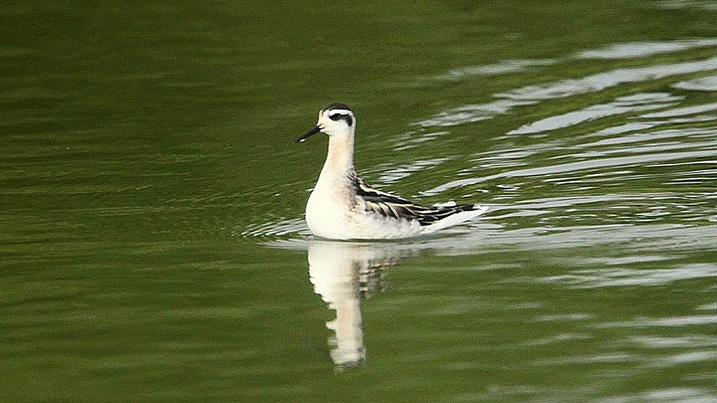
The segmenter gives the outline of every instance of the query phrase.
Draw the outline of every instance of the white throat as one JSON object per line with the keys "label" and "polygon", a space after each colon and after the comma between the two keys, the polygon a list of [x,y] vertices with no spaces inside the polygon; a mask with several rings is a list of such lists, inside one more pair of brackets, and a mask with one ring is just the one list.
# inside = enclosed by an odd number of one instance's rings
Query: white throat
{"label": "white throat", "polygon": [[329,136],[329,140],[327,157],[319,178],[319,184],[323,180],[336,185],[338,181],[342,181],[347,180],[348,176],[354,171],[353,159],[354,145],[354,136],[353,132],[343,133]]}

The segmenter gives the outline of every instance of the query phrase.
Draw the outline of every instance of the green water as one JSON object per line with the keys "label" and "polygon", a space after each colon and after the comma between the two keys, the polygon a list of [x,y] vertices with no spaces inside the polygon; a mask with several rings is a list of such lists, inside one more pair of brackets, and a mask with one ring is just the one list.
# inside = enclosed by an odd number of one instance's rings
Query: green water
{"label": "green water", "polygon": [[[146,3],[11,1],[0,6],[0,339],[0,401],[154,401],[717,402],[717,4],[709,1],[669,1],[431,2],[162,2]],[[427,203],[452,200],[489,205],[483,218],[434,238],[387,243],[333,243],[313,240],[303,222],[303,208],[326,155],[326,137],[317,135],[299,146],[291,141],[315,123],[317,110],[334,101],[350,104],[358,116],[356,167],[369,184]]]}

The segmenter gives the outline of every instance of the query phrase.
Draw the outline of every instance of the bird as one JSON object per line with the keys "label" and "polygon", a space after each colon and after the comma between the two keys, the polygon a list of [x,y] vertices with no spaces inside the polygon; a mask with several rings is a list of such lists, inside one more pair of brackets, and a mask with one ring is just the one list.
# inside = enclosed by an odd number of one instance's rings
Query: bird
{"label": "bird", "polygon": [[352,109],[344,103],[332,103],[319,111],[317,124],[294,141],[299,144],[320,131],[329,137],[328,151],[326,159],[317,182],[306,203],[305,220],[311,232],[315,237],[333,240],[384,240],[410,238],[434,233],[440,230],[457,225],[483,214],[489,208],[475,204],[457,204],[452,202],[429,205],[418,204],[396,195],[372,188],[363,181],[357,174],[354,167],[354,143],[357,120]]}

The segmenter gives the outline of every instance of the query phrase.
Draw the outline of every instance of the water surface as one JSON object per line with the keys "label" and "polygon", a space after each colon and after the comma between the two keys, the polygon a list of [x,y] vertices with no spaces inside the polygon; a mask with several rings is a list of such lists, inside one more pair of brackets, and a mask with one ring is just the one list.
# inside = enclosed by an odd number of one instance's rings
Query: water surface
{"label": "water surface", "polygon": [[[277,4],[256,2],[121,4],[61,4],[35,0],[2,6],[0,99],[0,401],[240,401],[717,402],[717,252],[717,37],[715,5],[708,1],[576,2],[386,3]],[[297,146],[291,141],[314,124],[318,109],[336,100],[351,105],[358,116],[356,167],[369,184],[427,203],[451,200],[489,205],[483,218],[435,237],[397,242],[329,242],[312,239],[303,222],[303,209],[327,151],[323,135]]]}

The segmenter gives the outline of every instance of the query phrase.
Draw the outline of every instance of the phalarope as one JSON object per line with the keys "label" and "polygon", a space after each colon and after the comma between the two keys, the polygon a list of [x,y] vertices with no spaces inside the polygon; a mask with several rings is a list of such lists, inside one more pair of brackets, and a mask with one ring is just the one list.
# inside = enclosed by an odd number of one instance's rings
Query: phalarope
{"label": "phalarope", "polygon": [[485,212],[487,207],[474,204],[457,205],[452,202],[429,206],[416,204],[398,196],[371,188],[358,177],[353,165],[354,137],[356,126],[356,119],[352,110],[345,104],[333,103],[320,110],[318,124],[294,141],[298,143],[321,131],[329,136],[328,154],[316,185],[308,200],[305,217],[308,227],[314,235],[322,238],[342,240],[355,239],[395,239],[413,237],[430,233],[465,222]]}

